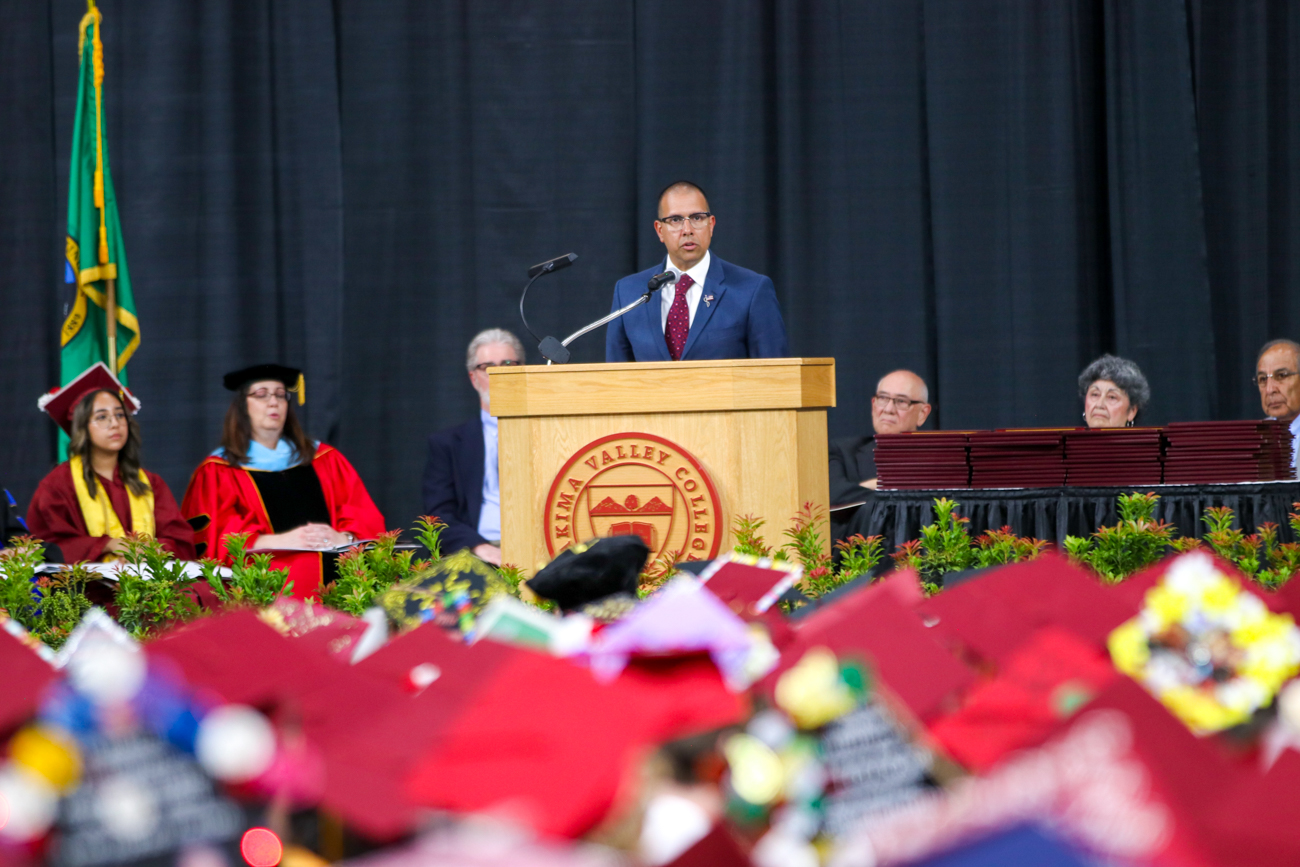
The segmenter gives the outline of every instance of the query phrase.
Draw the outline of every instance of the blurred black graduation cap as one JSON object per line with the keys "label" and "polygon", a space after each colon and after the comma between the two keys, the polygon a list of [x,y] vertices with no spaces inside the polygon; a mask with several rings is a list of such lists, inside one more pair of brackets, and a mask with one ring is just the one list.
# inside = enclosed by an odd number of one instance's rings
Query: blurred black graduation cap
{"label": "blurred black graduation cap", "polygon": [[649,558],[650,550],[639,537],[633,534],[602,538],[567,548],[528,582],[528,587],[540,597],[553,600],[566,612],[618,593],[636,595],[640,574]]}

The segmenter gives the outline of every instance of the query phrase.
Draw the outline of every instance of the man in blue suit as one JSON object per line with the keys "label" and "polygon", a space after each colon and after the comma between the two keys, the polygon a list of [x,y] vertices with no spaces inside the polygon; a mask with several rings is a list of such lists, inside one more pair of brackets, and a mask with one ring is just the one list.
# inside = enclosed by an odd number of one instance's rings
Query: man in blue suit
{"label": "man in blue suit", "polygon": [[610,362],[783,357],[788,355],[787,337],[771,279],[711,255],[709,249],[716,218],[710,211],[705,193],[690,181],[678,181],[666,188],[660,196],[655,231],[668,252],[667,262],[620,280],[615,287],[612,309],[620,309],[645,292],[649,278],[670,269],[676,278],[647,303],[608,324],[605,359]]}
{"label": "man in blue suit", "polygon": [[517,337],[508,331],[493,328],[478,333],[469,344],[466,361],[470,382],[479,395],[481,412],[474,419],[431,435],[428,440],[428,456],[423,479],[424,514],[438,517],[447,525],[441,537],[442,551],[447,554],[468,547],[480,558],[494,565],[501,565],[500,536],[500,500],[497,443],[497,419],[489,414],[488,369],[495,366],[523,364],[525,350]]}

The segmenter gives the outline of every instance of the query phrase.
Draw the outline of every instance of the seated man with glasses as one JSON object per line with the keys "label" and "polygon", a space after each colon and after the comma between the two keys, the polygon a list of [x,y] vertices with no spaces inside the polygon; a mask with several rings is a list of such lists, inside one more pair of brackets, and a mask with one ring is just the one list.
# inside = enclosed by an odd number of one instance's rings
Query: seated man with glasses
{"label": "seated man with glasses", "polygon": [[1255,381],[1259,390],[1262,406],[1267,416],[1289,423],[1293,439],[1293,474],[1300,478],[1300,473],[1295,472],[1300,444],[1300,378],[1297,374],[1300,369],[1300,344],[1290,340],[1280,339],[1270,341],[1263,346],[1257,358]]}
{"label": "seated man with glasses", "polygon": [[654,229],[667,251],[667,259],[644,271],[621,279],[615,287],[612,311],[625,306],[644,293],[651,277],[666,271],[674,272],[675,280],[660,288],[658,297],[608,324],[605,359],[610,362],[787,357],[788,341],[771,279],[712,256],[709,249],[716,219],[701,188],[688,181],[678,181],[666,187],[659,199]]}
{"label": "seated man with glasses", "polygon": [[489,414],[489,368],[496,366],[514,366],[524,363],[524,347],[515,335],[503,329],[495,328],[479,332],[468,345],[466,364],[471,385],[479,395],[479,417],[431,435],[428,440],[429,451],[423,478],[423,505],[425,514],[437,517],[447,525],[440,540],[445,554],[470,547],[475,555],[494,565],[501,565],[500,536],[501,532],[500,499],[497,449],[498,439],[497,419]]}
{"label": "seated man with glasses", "polygon": [[926,384],[919,376],[909,370],[897,370],[880,379],[872,399],[872,435],[840,439],[830,442],[829,459],[830,500],[833,505],[855,502],[864,499],[864,489],[877,490],[877,480],[874,459],[875,435],[915,431],[925,422],[931,411]]}

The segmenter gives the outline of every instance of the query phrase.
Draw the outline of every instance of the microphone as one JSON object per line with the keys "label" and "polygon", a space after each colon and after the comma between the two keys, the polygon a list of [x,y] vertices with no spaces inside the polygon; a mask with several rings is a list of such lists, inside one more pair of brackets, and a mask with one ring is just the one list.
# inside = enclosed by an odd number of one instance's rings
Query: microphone
{"label": "microphone", "polygon": [[574,253],[569,253],[535,265],[529,268],[527,277],[532,279],[542,274],[560,270],[570,265],[579,257]]}
{"label": "microphone", "polygon": [[677,275],[670,270],[651,277],[647,284],[648,291],[653,292],[658,291],[663,285],[677,281]]}
{"label": "microphone", "polygon": [[542,341],[540,348],[545,358],[552,358],[546,353],[559,342],[552,337],[541,340],[532,329],[527,320],[524,311],[524,303],[529,289],[535,280],[541,276],[569,266],[579,257],[573,252],[536,264],[528,269],[528,280],[524,288],[519,301],[519,310],[521,319],[525,328],[534,339]]}
{"label": "microphone", "polygon": [[633,309],[648,302],[652,295],[663,286],[676,280],[678,276],[670,270],[651,277],[647,284],[647,291],[634,301],[575,332],[562,341],[558,341],[549,336],[542,341],[539,350],[548,362],[566,363],[571,356],[567,346],[577,338],[627,313]]}

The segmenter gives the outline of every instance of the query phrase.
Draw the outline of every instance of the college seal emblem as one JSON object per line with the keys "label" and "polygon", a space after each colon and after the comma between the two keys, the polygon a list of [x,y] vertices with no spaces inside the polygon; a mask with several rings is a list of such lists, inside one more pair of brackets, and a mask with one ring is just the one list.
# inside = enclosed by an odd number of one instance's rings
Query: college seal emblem
{"label": "college seal emblem", "polygon": [[711,480],[698,461],[683,448],[659,436],[641,433],[622,433],[595,440],[573,453],[556,476],[546,499],[544,527],[548,552],[553,557],[574,543],[611,535],[640,535],[655,559],[669,552],[679,552],[679,560],[714,559],[723,539],[719,496]]}

